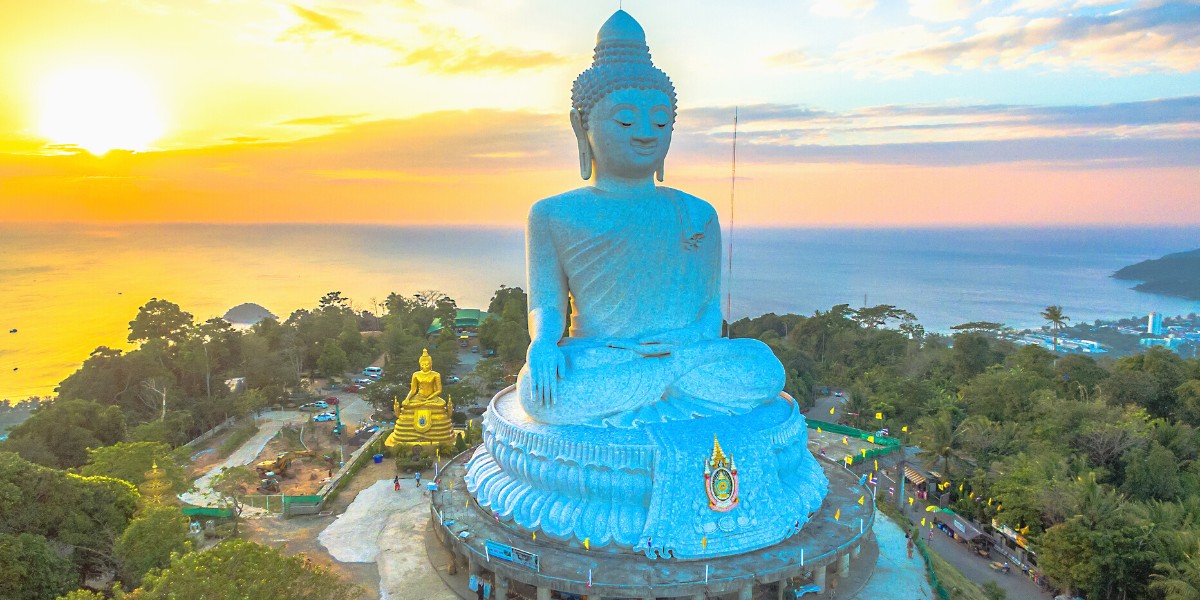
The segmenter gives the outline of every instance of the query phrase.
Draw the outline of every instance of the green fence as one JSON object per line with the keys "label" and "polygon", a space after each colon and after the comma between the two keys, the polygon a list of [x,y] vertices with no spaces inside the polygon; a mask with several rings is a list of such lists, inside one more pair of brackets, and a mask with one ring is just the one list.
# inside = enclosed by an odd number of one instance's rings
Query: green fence
{"label": "green fence", "polygon": [[820,428],[821,430],[852,437],[875,444],[880,447],[867,450],[865,456],[861,454],[853,456],[851,464],[855,464],[879,457],[890,453],[899,450],[902,444],[899,439],[886,436],[878,436],[874,433],[861,430],[841,424],[821,421],[813,419],[806,419],[808,427],[812,429]]}
{"label": "green fence", "polygon": [[939,600],[951,600],[951,595],[940,582],[933,567],[933,562],[927,545],[918,536],[915,544],[924,561],[928,580],[936,595]]}
{"label": "green fence", "polygon": [[231,509],[223,508],[197,507],[185,507],[181,509],[182,515],[189,516],[208,517],[229,518],[233,517],[233,512]]}

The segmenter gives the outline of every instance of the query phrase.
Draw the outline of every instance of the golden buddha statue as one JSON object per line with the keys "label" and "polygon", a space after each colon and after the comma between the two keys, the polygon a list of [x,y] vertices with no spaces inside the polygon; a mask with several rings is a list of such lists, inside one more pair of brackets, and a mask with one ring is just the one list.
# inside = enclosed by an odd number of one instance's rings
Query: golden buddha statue
{"label": "golden buddha statue", "polygon": [[425,348],[419,360],[420,370],[413,373],[408,394],[404,400],[394,399],[394,412],[397,420],[393,431],[385,442],[386,447],[391,447],[397,444],[429,444],[434,445],[453,444],[454,436],[451,417],[453,410],[452,401],[442,398],[443,385],[440,373],[432,370],[432,358]]}

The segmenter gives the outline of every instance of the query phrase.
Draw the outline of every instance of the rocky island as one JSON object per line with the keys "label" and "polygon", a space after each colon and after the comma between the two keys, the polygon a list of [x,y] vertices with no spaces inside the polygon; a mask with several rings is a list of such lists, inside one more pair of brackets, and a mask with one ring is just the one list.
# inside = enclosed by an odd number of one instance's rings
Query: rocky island
{"label": "rocky island", "polygon": [[275,315],[265,308],[257,304],[251,303],[244,303],[230,309],[224,314],[223,319],[229,323],[243,325],[253,325],[265,319],[278,319]]}
{"label": "rocky island", "polygon": [[1153,293],[1195,300],[1200,300],[1200,249],[1170,254],[1157,259],[1148,260],[1122,268],[1113,274],[1113,278],[1140,282],[1133,289],[1144,292]]}

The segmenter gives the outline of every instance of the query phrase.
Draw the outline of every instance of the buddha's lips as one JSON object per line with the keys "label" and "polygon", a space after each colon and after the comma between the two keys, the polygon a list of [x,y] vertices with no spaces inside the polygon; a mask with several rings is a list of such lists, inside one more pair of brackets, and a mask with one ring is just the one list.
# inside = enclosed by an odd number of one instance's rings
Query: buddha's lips
{"label": "buddha's lips", "polygon": [[657,144],[632,144],[633,151],[639,155],[648,156],[653,155],[657,150]]}

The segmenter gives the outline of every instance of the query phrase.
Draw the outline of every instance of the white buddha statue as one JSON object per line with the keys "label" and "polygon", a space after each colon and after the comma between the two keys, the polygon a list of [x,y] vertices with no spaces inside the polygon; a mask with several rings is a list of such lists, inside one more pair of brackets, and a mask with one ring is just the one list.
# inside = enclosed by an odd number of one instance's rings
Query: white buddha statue
{"label": "white buddha statue", "polygon": [[[784,370],[769,348],[755,339],[722,339],[720,301],[721,236],[717,214],[706,201],[654,182],[661,181],[676,115],[675,91],[668,77],[652,63],[641,26],[624,11],[618,11],[600,29],[593,65],[575,80],[570,118],[578,142],[581,176],[594,184],[538,201],[529,214],[527,232],[530,343],[527,364],[518,378],[519,400],[530,417],[543,423],[623,426],[721,414],[741,414],[777,397],[785,382]],[[570,330],[564,335],[569,310]]]}

